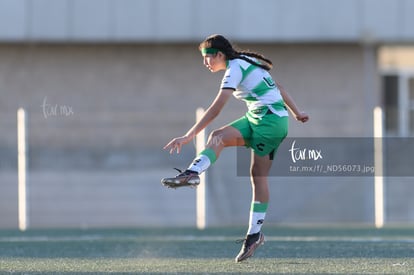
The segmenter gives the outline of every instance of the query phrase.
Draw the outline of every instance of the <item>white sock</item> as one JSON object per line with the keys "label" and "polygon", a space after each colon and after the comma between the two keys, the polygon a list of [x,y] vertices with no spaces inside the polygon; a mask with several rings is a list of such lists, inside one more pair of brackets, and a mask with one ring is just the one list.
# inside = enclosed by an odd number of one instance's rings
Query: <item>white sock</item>
{"label": "white sock", "polygon": [[205,155],[199,155],[198,157],[194,159],[192,163],[187,169],[193,171],[198,172],[196,173],[200,174],[206,170],[207,170],[211,163],[210,158]]}
{"label": "white sock", "polygon": [[256,201],[252,203],[250,212],[249,221],[248,235],[253,234],[260,232],[262,226],[265,218],[268,205],[268,203],[262,203]]}

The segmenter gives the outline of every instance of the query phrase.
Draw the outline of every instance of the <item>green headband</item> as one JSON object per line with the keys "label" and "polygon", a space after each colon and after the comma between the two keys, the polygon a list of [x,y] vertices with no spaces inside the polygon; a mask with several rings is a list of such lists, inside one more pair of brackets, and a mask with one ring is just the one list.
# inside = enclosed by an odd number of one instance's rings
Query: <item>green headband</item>
{"label": "green headband", "polygon": [[203,55],[210,54],[216,54],[219,50],[215,48],[203,48],[202,47],[201,52]]}

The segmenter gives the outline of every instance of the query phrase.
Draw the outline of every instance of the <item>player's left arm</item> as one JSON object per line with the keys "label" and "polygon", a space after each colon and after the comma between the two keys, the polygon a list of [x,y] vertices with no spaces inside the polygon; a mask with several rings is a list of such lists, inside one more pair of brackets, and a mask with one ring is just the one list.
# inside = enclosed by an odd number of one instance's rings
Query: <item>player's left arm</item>
{"label": "player's left arm", "polygon": [[307,122],[309,119],[309,115],[304,112],[300,111],[300,110],[296,104],[293,99],[287,92],[282,85],[278,82],[276,82],[276,85],[278,88],[285,103],[290,111],[298,121],[305,122]]}

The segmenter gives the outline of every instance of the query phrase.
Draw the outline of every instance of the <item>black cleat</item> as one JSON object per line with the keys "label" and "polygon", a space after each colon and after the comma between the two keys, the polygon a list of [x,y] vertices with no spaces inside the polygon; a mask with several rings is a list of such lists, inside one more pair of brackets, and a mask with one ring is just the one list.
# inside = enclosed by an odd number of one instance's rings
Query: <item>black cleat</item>
{"label": "black cleat", "polygon": [[168,187],[171,188],[186,187],[184,186],[196,187],[198,186],[200,182],[200,177],[199,179],[198,173],[190,170],[186,170],[183,172],[177,168],[173,168],[175,169],[180,173],[176,176],[172,178],[164,178],[160,181],[164,184],[163,185]]}
{"label": "black cleat", "polygon": [[243,240],[243,245],[239,253],[235,258],[235,262],[240,262],[254,255],[255,250],[261,245],[264,244],[265,238],[264,239],[264,234],[260,232],[253,234],[245,236],[247,237]]}

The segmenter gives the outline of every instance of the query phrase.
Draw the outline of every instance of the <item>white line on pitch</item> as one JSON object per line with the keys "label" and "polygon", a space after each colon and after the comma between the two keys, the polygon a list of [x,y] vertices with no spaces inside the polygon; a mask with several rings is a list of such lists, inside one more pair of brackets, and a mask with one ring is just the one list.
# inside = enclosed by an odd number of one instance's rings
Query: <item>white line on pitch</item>
{"label": "white line on pitch", "polygon": [[[221,242],[234,241],[240,239],[240,236],[193,236],[195,235],[181,236],[170,235],[164,236],[117,236],[95,235],[85,235],[81,236],[31,236],[9,237],[0,237],[0,242],[51,242],[92,241],[156,241],[160,242],[169,241],[190,241]],[[329,241],[352,242],[387,242],[391,241],[395,242],[414,243],[414,238],[400,237],[359,237],[311,236],[266,236],[266,241],[285,242],[325,242]]]}

